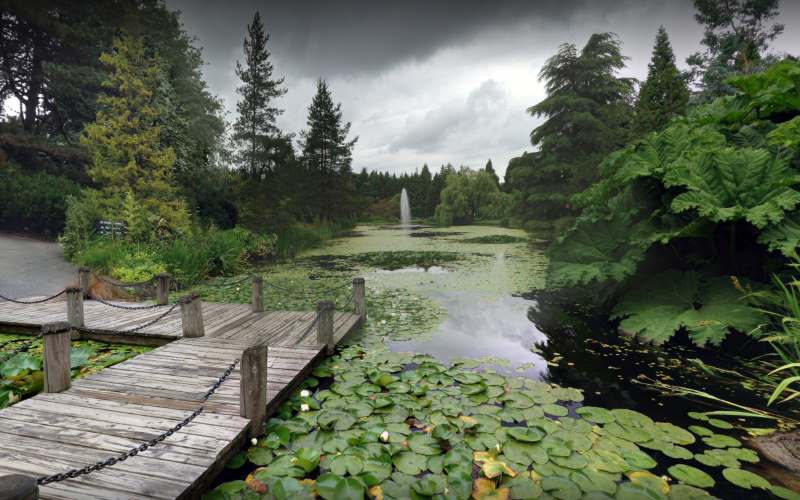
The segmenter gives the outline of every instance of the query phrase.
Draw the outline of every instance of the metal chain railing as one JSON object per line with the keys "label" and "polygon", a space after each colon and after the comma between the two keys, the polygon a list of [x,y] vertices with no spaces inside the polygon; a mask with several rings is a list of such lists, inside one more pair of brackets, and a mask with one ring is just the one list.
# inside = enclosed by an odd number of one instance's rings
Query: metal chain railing
{"label": "metal chain railing", "polygon": [[151,283],[155,280],[155,277],[151,277],[150,279],[142,281],[136,282],[123,282],[115,280],[111,280],[102,276],[98,274],[95,274],[96,279],[106,284],[123,288],[129,288],[142,287],[147,285]]}
{"label": "metal chain railing", "polygon": [[200,286],[219,287],[233,286],[250,280],[253,278],[250,276],[246,276],[243,278],[230,282],[223,282],[215,283],[213,278],[189,284],[181,282],[181,281],[175,278],[171,279],[172,283],[176,285],[178,289],[183,289]]}
{"label": "metal chain railing", "polygon": [[297,291],[281,286],[266,280],[265,284],[275,289],[288,294],[303,298],[312,298],[338,291],[352,285],[350,282],[346,282],[342,285],[326,289],[306,291],[304,290]]}
{"label": "metal chain railing", "polygon": [[233,363],[232,362],[212,386],[202,399],[203,403],[182,421],[152,440],[143,443],[136,447],[130,449],[125,453],[105,459],[94,464],[78,469],[74,469],[61,473],[57,473],[52,475],[39,477],[36,482],[42,486],[48,484],[78,477],[111,466],[135,456],[155,446],[187,425],[191,422],[205,410],[205,404],[214,393],[231,374],[239,362],[237,358]]}
{"label": "metal chain railing", "polygon": [[36,304],[43,303],[56,298],[66,293],[66,288],[57,293],[48,297],[28,301],[24,300],[14,299],[0,294],[0,299],[6,300],[6,301],[19,304]]}
{"label": "metal chain railing", "polygon": [[[125,330],[115,330],[114,333],[120,335],[137,333],[146,328],[152,326],[172,312],[175,308],[179,306],[179,303],[175,303],[167,310],[152,320],[148,322],[133,328]],[[82,327],[76,328],[76,330],[86,333],[93,333],[93,330]]]}
{"label": "metal chain railing", "polygon": [[102,304],[115,308],[127,310],[142,310],[155,309],[161,307],[165,307],[165,305],[158,304],[154,304],[139,306],[127,306],[106,301],[102,299],[95,297],[93,300]]}

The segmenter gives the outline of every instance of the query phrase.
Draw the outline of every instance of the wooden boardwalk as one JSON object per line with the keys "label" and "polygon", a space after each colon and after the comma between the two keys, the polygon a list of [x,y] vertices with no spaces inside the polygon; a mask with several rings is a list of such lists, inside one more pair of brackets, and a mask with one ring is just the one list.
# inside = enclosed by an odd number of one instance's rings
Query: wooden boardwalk
{"label": "wooden boardwalk", "polygon": [[[268,345],[267,391],[267,415],[271,415],[308,374],[316,362],[325,355],[325,346],[317,345],[313,312],[251,312],[250,305],[202,303],[206,335],[200,338],[181,338],[181,314],[178,308],[144,332],[115,337],[115,332],[141,325],[163,313],[167,309],[121,310],[89,300],[84,303],[86,329],[80,337],[130,342],[164,344],[151,351],[72,383],[72,387],[60,393],[42,393],[0,411],[0,475],[18,473],[39,477],[82,467],[124,452],[154,438],[184,419],[201,404],[204,394],[244,350],[255,345]],[[65,499],[198,498],[232,454],[240,449],[249,432],[250,420],[240,416],[240,374],[238,366],[205,405],[205,411],[185,427],[151,449],[108,468],[40,487],[41,498]],[[0,328],[39,328],[42,324],[66,320],[66,303],[54,301],[33,306],[0,302]],[[334,338],[336,342],[360,325],[361,315],[338,312],[334,313]]]}

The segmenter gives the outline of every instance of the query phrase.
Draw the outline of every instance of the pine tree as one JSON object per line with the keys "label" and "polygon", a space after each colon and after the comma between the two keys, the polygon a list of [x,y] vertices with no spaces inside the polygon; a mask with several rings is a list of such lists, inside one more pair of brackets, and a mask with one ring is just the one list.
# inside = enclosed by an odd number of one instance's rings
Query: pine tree
{"label": "pine tree", "polygon": [[641,86],[636,107],[635,127],[638,133],[642,134],[661,129],[674,117],[685,114],[689,98],[689,92],[685,81],[675,64],[675,57],[665,28],[661,26],[658,30],[646,81]]}
{"label": "pine tree", "polygon": [[236,74],[244,84],[236,89],[241,98],[237,103],[237,111],[239,115],[233,127],[233,140],[237,147],[237,159],[240,166],[253,176],[260,177],[271,170],[276,159],[272,154],[278,142],[286,142],[276,124],[276,119],[284,111],[274,106],[274,100],[286,94],[286,89],[281,88],[285,78],[273,79],[274,70],[267,47],[269,35],[265,33],[259,12],[256,12],[251,23],[248,27],[248,35],[244,41],[245,65],[237,61]]}
{"label": "pine tree", "polygon": [[326,82],[320,78],[317,85],[317,91],[309,108],[306,130],[302,131],[300,144],[302,151],[303,162],[312,182],[308,189],[309,205],[315,207],[313,216],[320,218],[337,218],[348,215],[352,194],[352,185],[350,181],[352,153],[357,137],[351,140],[347,139],[351,124],[342,120],[341,102],[334,105],[331,93]]}
{"label": "pine tree", "polygon": [[545,122],[531,132],[531,143],[540,149],[520,164],[514,175],[516,184],[521,191],[521,211],[524,219],[551,219],[572,213],[569,197],[589,186],[598,176],[597,166],[607,153],[622,146],[629,137],[630,107],[634,83],[633,79],[617,77],[616,73],[624,67],[626,58],[621,52],[621,43],[613,33],[593,34],[580,53],[573,44],[563,44],[557,53],[548,60],[540,72],[540,79],[545,80],[548,97],[527,110],[531,115],[546,118]]}
{"label": "pine tree", "polygon": [[499,178],[496,173],[493,167],[493,165],[491,159],[488,159],[484,170],[492,176],[495,181],[495,184],[499,187],[500,185]]}
{"label": "pine tree", "polygon": [[81,140],[91,154],[93,163],[88,172],[92,179],[100,188],[103,202],[113,217],[123,208],[128,197],[140,204],[142,211],[146,212],[152,226],[181,231],[188,227],[189,220],[185,202],[177,194],[172,177],[175,153],[171,147],[164,146],[160,122],[165,111],[160,104],[159,92],[166,84],[162,60],[156,56],[149,55],[141,41],[130,36],[124,36],[116,41],[113,51],[102,55],[101,59],[112,71],[102,85],[110,91],[98,99],[99,110],[95,122],[87,125]]}
{"label": "pine tree", "polygon": [[771,23],[778,15],[779,0],[694,0],[696,21],[705,26],[704,36],[701,42],[707,49],[702,53],[698,52],[688,57],[687,62],[691,68],[689,75],[700,90],[695,99],[698,102],[709,102],[719,96],[733,93],[735,89],[726,83],[729,78],[738,74],[746,74],[761,70],[770,62],[770,57],[765,58],[770,42],[783,32],[784,26],[779,23]]}

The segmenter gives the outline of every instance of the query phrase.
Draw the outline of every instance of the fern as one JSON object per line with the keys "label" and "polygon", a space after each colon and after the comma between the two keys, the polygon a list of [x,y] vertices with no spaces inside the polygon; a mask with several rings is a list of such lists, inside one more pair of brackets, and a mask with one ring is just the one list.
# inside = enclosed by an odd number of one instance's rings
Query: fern
{"label": "fern", "polygon": [[742,294],[727,277],[716,277],[706,281],[702,280],[697,272],[668,271],[652,278],[640,286],[633,289],[626,294],[614,309],[613,316],[622,320],[619,325],[622,330],[657,344],[665,342],[677,331],[685,329],[697,345],[719,344],[731,328],[746,332],[758,326],[765,318],[741,300]]}

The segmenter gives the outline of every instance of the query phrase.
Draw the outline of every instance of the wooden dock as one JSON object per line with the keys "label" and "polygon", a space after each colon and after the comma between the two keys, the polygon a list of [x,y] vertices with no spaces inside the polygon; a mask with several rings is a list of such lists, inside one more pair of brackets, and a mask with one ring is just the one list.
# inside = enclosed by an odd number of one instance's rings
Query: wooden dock
{"label": "wooden dock", "polygon": [[[73,381],[69,389],[56,393],[42,393],[0,411],[0,475],[23,474],[37,478],[83,467],[123,453],[160,435],[183,420],[203,402],[203,396],[232,362],[241,358],[243,351],[254,346],[267,346],[266,413],[269,417],[307,376],[316,362],[326,354],[326,345],[317,342],[316,312],[253,312],[251,305],[202,303],[205,337],[182,339],[181,312],[178,308],[144,331],[114,337],[117,332],[141,325],[164,313],[164,308],[125,311],[90,300],[84,302],[85,328],[80,330],[81,337],[162,346],[85,378]],[[205,410],[186,426],[148,450],[102,470],[38,487],[41,498],[64,499],[197,498],[252,432],[250,419],[242,417],[244,398],[239,392],[242,376],[239,365],[205,404]],[[20,331],[66,319],[66,303],[54,301],[35,305],[0,303],[0,330],[12,327]],[[335,311],[332,316],[334,343],[361,325],[362,315]]]}

